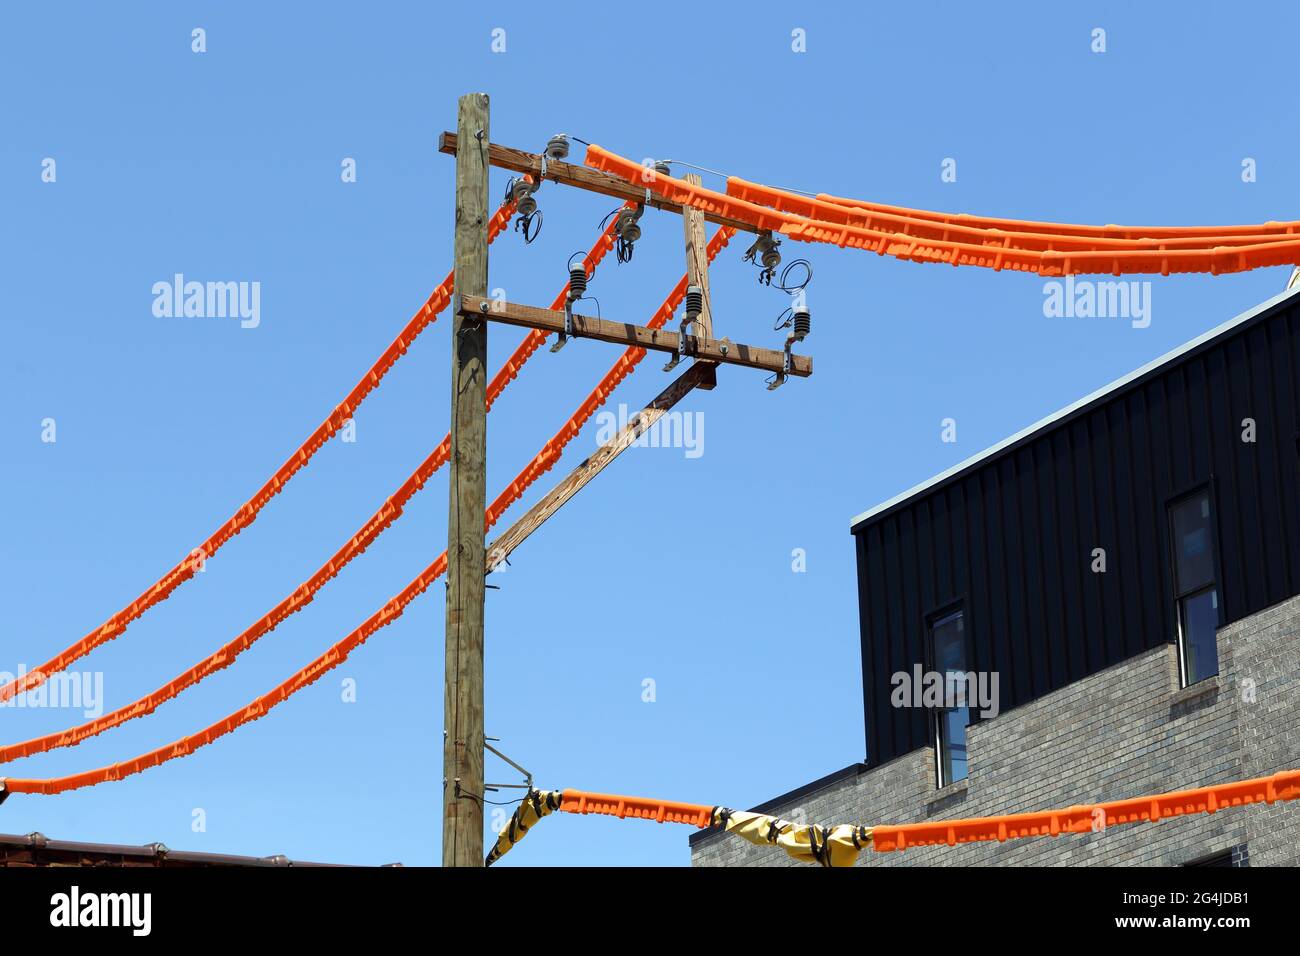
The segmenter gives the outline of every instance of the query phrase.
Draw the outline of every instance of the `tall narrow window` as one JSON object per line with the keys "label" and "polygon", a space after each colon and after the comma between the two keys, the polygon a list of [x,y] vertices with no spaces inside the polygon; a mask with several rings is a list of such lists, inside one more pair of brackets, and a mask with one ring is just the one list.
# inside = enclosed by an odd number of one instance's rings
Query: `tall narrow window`
{"label": "tall narrow window", "polygon": [[966,778],[968,773],[966,731],[969,720],[969,708],[967,699],[965,637],[963,616],[961,610],[935,620],[931,625],[932,657],[935,669],[944,679],[944,706],[936,711],[937,784],[939,788]]}
{"label": "tall narrow window", "polygon": [[1175,502],[1170,508],[1170,527],[1173,538],[1174,566],[1173,572],[1178,614],[1178,638],[1181,681],[1184,687],[1218,674],[1216,635],[1220,614],[1215,576],[1214,541],[1209,492],[1202,490]]}

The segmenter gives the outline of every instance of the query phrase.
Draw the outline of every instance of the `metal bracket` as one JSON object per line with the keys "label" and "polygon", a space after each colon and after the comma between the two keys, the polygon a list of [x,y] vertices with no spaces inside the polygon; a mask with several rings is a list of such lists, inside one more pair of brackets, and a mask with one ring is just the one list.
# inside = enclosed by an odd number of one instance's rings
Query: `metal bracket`
{"label": "metal bracket", "polygon": [[783,367],[781,371],[776,373],[769,382],[767,390],[772,391],[778,388],[786,382],[792,365],[792,347],[794,340],[793,336],[787,336],[784,348],[783,355]]}
{"label": "metal bracket", "polygon": [[562,349],[567,343],[569,338],[573,332],[573,325],[572,302],[566,300],[564,308],[564,327],[563,331],[559,332],[557,340],[551,347],[550,352],[555,353]]}
{"label": "metal bracket", "polygon": [[680,326],[678,341],[678,348],[672,359],[662,368],[664,372],[672,371],[682,360],[686,356],[687,328],[690,323],[686,320],[683,320]]}
{"label": "metal bracket", "polygon": [[525,789],[529,791],[534,790],[534,779],[532,773],[527,770],[494,747],[488,741],[500,742],[500,738],[490,737],[485,737],[484,747],[523,775],[525,779],[525,784],[494,783],[490,784],[484,783],[485,791],[494,791],[498,789]]}

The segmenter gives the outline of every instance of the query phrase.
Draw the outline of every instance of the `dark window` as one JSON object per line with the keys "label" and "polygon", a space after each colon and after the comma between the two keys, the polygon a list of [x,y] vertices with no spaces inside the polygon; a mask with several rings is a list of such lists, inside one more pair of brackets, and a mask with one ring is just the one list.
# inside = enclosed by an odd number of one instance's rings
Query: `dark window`
{"label": "dark window", "polygon": [[1178,639],[1181,681],[1184,687],[1218,674],[1216,632],[1220,619],[1219,602],[1215,577],[1215,551],[1209,492],[1202,490],[1177,501],[1169,507],[1173,550],[1173,573],[1178,614]]}
{"label": "dark window", "polygon": [[966,727],[969,721],[969,709],[967,695],[964,620],[961,610],[936,619],[931,626],[932,657],[935,671],[944,677],[944,706],[936,711],[937,784],[941,788],[967,777]]}
{"label": "dark window", "polygon": [[1233,852],[1229,850],[1217,854],[1187,863],[1187,867],[1233,867]]}

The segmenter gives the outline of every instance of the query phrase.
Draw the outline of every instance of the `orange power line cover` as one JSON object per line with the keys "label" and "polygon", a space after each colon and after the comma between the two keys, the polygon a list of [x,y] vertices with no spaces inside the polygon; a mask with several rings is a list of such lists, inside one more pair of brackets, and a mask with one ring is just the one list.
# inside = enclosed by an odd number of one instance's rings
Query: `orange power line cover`
{"label": "orange power line cover", "polygon": [[[348,655],[378,630],[400,617],[409,603],[446,571],[447,563],[445,550],[420,575],[352,632],[276,688],[223,719],[191,735],[127,761],[68,776],[52,778],[0,778],[0,790],[51,795],[119,779],[186,755],[258,718],[347,659]],[[647,350],[633,345],[625,351],[561,429],[493,502],[485,514],[485,526],[490,529],[508,506],[551,467],[563,448],[581,429],[574,423],[585,422],[644,356]],[[684,300],[688,280],[684,274],[650,320],[650,326],[662,327]],[[706,250],[710,262],[726,245],[733,231],[723,228],[714,235]]]}
{"label": "orange power line cover", "polygon": [[982,229],[1102,238],[1145,239],[1202,237],[1211,234],[1227,237],[1257,237],[1266,238],[1300,234],[1300,221],[1270,221],[1258,224],[1224,225],[1211,227],[1199,226],[1153,226],[1089,225],[980,216],[970,214],[937,212],[818,193],[816,199],[840,205],[873,211],[891,213],[938,222],[974,226]]}
{"label": "orange power line cover", "polygon": [[594,145],[587,147],[586,165],[618,176],[676,203],[746,223],[757,230],[769,230],[799,240],[861,249],[906,260],[1032,272],[1046,277],[1079,274],[1164,274],[1198,272],[1221,274],[1300,262],[1300,236],[1258,241],[1246,245],[1188,249],[1113,249],[1048,251],[923,237],[800,216],[720,193],[664,174]]}
{"label": "orange power line cover", "polygon": [[1100,831],[1109,826],[1145,822],[1201,813],[1214,813],[1226,808],[1300,798],[1300,770],[1291,770],[1264,777],[1168,793],[1076,806],[1063,810],[931,822],[873,828],[873,846],[879,853],[935,844],[957,845],[963,843]]}
{"label": "orange power line cover", "polygon": [[[1300,799],[1300,770],[1287,770],[1269,776],[1180,791],[1039,812],[883,826],[841,824],[828,826],[795,823],[770,815],[715,806],[575,790],[530,793],[523,805],[546,798],[545,810],[690,824],[698,828],[715,826],[755,844],[779,848],[794,859],[829,866],[850,866],[868,845],[880,853],[920,846],[945,845],[1102,831],[1110,826],[1159,820],[1202,813],[1214,813],[1227,808]],[[534,813],[522,822],[518,811],[486,860],[489,866],[511,849],[545,812]]]}
{"label": "orange power line cover", "polygon": [[[1170,250],[1208,251],[1219,246],[1238,246],[1300,239],[1300,224],[1279,224],[1280,232],[1223,234],[1215,227],[1198,227],[1173,236],[1121,235],[1083,235],[980,225],[955,217],[934,218],[936,214],[918,210],[885,211],[837,203],[743,180],[728,176],[726,194],[806,218],[873,229],[926,239],[955,240],[983,245],[1039,251]],[[1124,231],[1141,232],[1140,227]]]}
{"label": "orange power line cover", "polygon": [[[0,764],[62,747],[73,746],[135,718],[153,713],[159,706],[232,663],[242,653],[292,615],[311,603],[318,591],[367,548],[403,513],[404,506],[450,458],[450,435],[446,436],[426,459],[347,542],[304,583],[242,633],[171,681],[133,702],[77,726],[18,743],[0,746]],[[516,376],[540,344],[528,335],[489,384],[487,396],[488,408]],[[613,222],[601,234],[584,260],[587,271],[592,274],[615,242]],[[552,309],[562,308],[570,288],[567,280],[553,302]]]}
{"label": "orange power line cover", "polygon": [[[450,302],[453,291],[453,276],[449,273],[390,345],[345,398],[333,411],[247,502],[218,529],[127,607],[118,612],[100,626],[43,664],[0,688],[0,703],[41,684],[51,675],[60,672],[104,643],[121,635],[131,623],[152,607],[168,598],[177,587],[192,577],[200,563],[214,556],[230,539],[252,523],[260,511],[355,413],[365,399],[423,331]],[[514,209],[513,201],[504,202],[489,222],[489,242],[495,239],[508,224]]]}

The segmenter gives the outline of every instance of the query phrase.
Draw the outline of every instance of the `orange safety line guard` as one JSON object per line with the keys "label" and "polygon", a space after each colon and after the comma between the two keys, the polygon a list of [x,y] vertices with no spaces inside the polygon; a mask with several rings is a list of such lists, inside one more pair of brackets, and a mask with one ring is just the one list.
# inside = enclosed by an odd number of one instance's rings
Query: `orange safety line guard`
{"label": "orange safety line guard", "polygon": [[984,229],[1042,233],[1064,236],[1129,239],[1203,237],[1211,231],[1217,235],[1240,237],[1250,236],[1271,237],[1300,233],[1300,221],[1270,221],[1260,224],[1228,225],[1212,227],[1190,226],[1154,226],[1090,225],[1022,220],[928,211],[819,193],[816,199],[843,206],[902,215],[931,221],[972,226]]}
{"label": "orange safety line guard", "polygon": [[[336,644],[271,691],[227,717],[191,735],[127,761],[68,776],[41,779],[11,778],[0,780],[0,789],[12,792],[54,794],[122,779],[176,758],[183,757],[261,716],[347,659],[350,653],[383,627],[400,617],[409,603],[447,570],[446,551],[383,607]],[[647,352],[642,347],[629,347],[566,424],[521,473],[494,501],[484,517],[488,529],[526,488],[551,467],[560,450],[577,432],[573,423],[586,420]],[[648,324],[658,328],[667,322],[684,297],[688,278],[682,277]],[[725,247],[733,231],[724,228],[714,235],[707,248],[710,261]]]}
{"label": "orange safety line guard", "polygon": [[578,814],[598,814],[614,816],[623,819],[628,817],[653,820],[659,823],[669,822],[689,824],[701,828],[711,826],[713,807],[680,802],[652,800],[648,799],[565,789],[563,793],[559,809],[563,812]]}
{"label": "orange safety line guard", "polygon": [[851,225],[925,239],[960,239],[982,245],[1041,251],[1152,250],[1177,249],[1207,251],[1216,246],[1232,246],[1300,239],[1294,228],[1300,224],[1290,224],[1290,231],[1278,233],[1221,235],[1211,226],[1200,232],[1169,237],[1133,236],[1088,236],[975,226],[965,221],[940,221],[910,214],[912,210],[901,213],[863,208],[806,196],[728,176],[726,193],[737,198],[767,206],[806,218]]}
{"label": "orange safety line guard", "polygon": [[1244,245],[1203,249],[1138,249],[1083,251],[1045,251],[930,239],[816,219],[807,219],[675,179],[594,145],[587,147],[586,165],[618,176],[676,203],[745,222],[757,229],[774,231],[800,241],[825,243],[862,249],[907,260],[1033,272],[1045,276],[1097,274],[1210,272],[1220,274],[1278,265],[1293,265],[1300,261],[1300,237]]}
{"label": "orange safety line guard", "polygon": [[[1096,831],[1112,825],[1148,822],[1200,813],[1213,813],[1226,808],[1300,798],[1300,770],[1287,770],[1269,776],[1180,791],[1079,806],[1061,810],[871,827],[871,844],[877,852],[889,852],[918,846],[959,844]],[[579,814],[595,814],[689,824],[703,829],[714,824],[720,807],[566,789],[562,793],[560,811]]]}
{"label": "orange safety line guard", "polygon": [[967,843],[1097,831],[1113,825],[1158,821],[1162,819],[1202,813],[1214,813],[1225,808],[1300,798],[1300,770],[1290,770],[1259,778],[1149,796],[1077,806],[1062,810],[890,826],[873,827],[872,844],[877,851],[885,852],[917,846],[945,844],[950,846]]}
{"label": "orange safety line guard", "polygon": [[[131,703],[78,726],[25,741],[0,747],[0,764],[57,748],[72,746],[132,719],[150,714],[159,706],[217,671],[227,667],[256,641],[272,631],[284,620],[311,602],[317,592],[352,560],[367,549],[402,513],[405,506],[450,457],[450,438],[449,434],[384,504],[340,550],[295,591],[237,637],[165,685]],[[488,406],[502,392],[536,350],[537,345],[525,339],[491,382],[488,391]],[[591,275],[615,242],[614,224],[611,220],[583,261],[587,272]],[[569,289],[567,281],[554,300],[553,309],[562,309]]]}
{"label": "orange safety line guard", "polygon": [[[269,500],[274,497],[356,411],[365,399],[420,334],[450,302],[453,291],[453,275],[449,273],[385,351],[332,413],[280,467],[264,485],[200,546],[194,550],[127,607],[118,612],[102,625],[43,664],[0,688],[0,703],[41,684],[51,675],[59,672],[104,643],[121,635],[129,624],[155,605],[168,598],[178,586],[192,577],[199,563],[214,556],[231,538],[251,523]],[[508,225],[515,207],[512,200],[500,207],[489,223],[489,243]]]}

